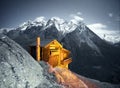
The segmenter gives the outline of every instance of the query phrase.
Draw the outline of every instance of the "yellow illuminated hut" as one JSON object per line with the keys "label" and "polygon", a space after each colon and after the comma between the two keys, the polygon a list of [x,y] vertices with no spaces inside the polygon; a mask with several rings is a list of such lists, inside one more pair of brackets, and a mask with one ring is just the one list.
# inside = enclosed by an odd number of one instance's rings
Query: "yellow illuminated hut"
{"label": "yellow illuminated hut", "polygon": [[42,60],[49,63],[52,67],[57,67],[55,66],[66,68],[68,68],[68,64],[72,62],[72,60],[73,59],[69,58],[70,54],[70,51],[67,50],[63,48],[63,47],[58,41],[54,39],[55,40],[48,40],[40,41],[40,37],[37,37],[36,44],[31,45],[30,48],[30,52],[33,57],[36,58],[37,61],[41,61]]}

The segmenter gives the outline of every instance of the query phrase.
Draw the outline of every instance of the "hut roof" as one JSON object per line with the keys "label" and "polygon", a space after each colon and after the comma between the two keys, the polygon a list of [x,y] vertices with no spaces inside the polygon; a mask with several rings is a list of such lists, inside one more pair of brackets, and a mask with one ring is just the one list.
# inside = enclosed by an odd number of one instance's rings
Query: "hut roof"
{"label": "hut roof", "polygon": [[[41,41],[40,42],[40,46],[45,46],[51,42],[52,41],[56,39],[46,39]],[[32,46],[36,46],[36,41],[31,44],[29,45]]]}

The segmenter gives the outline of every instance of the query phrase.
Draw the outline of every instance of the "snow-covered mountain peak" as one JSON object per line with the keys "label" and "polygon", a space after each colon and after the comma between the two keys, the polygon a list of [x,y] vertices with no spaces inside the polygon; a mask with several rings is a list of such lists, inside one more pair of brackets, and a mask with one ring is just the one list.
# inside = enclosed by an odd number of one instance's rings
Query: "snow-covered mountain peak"
{"label": "snow-covered mountain peak", "polygon": [[45,21],[45,17],[41,16],[42,17],[38,17],[33,21],[38,22],[44,22]]}
{"label": "snow-covered mountain peak", "polygon": [[18,26],[18,30],[19,29],[22,31],[26,30],[26,28],[32,26],[33,25],[32,21],[28,20],[30,21],[25,22]]}
{"label": "snow-covered mountain peak", "polygon": [[82,23],[83,19],[77,16],[76,16],[71,20],[68,22],[63,19],[62,19],[58,17],[52,17],[51,19],[47,20],[46,21],[45,17],[41,16],[39,17],[38,17],[34,20],[33,21],[29,21],[25,22],[19,26],[18,25],[18,29],[22,30],[22,31],[26,30],[26,29],[31,27],[34,26],[39,27],[37,26],[42,26],[44,30],[45,29],[46,29],[52,26],[56,27],[57,30],[61,32],[63,33],[61,34],[65,34],[73,31],[78,27],[81,25],[82,25],[83,21]]}
{"label": "snow-covered mountain peak", "polygon": [[65,20],[58,17],[52,17],[50,20],[59,24],[63,24],[65,21]]}
{"label": "snow-covered mountain peak", "polygon": [[70,23],[72,23],[78,25],[83,22],[84,19],[82,17],[75,15],[71,16],[74,18],[71,20],[70,19]]}
{"label": "snow-covered mountain peak", "polygon": [[23,23],[19,25],[19,27],[26,26],[30,25],[32,22],[33,21],[26,21],[28,22],[23,22]]}
{"label": "snow-covered mountain peak", "polygon": [[26,22],[25,22],[18,26],[19,29],[23,31],[27,29],[26,28],[34,26],[45,26],[47,22],[45,19],[45,17],[44,17],[40,16],[42,17],[37,17],[36,19],[32,21],[30,20]]}
{"label": "snow-covered mountain peak", "polygon": [[77,16],[75,17],[71,20],[69,22],[64,20],[65,19],[62,19],[58,17],[53,17],[49,20],[48,21],[46,25],[45,29],[49,27],[54,26],[56,27],[58,31],[62,32],[64,34],[74,31],[77,27],[81,27],[81,28],[85,26],[83,22],[82,23],[83,19]]}
{"label": "snow-covered mountain peak", "polygon": [[62,19],[58,17],[51,17],[53,18],[49,19],[45,27],[45,29],[51,27],[52,26],[56,27],[58,31],[62,32],[63,34],[67,33],[69,29],[68,24],[68,22],[63,19]]}
{"label": "snow-covered mountain peak", "polygon": [[85,26],[87,26],[81,21],[79,21],[75,19],[71,19],[73,20],[70,20],[68,24],[69,30],[69,32],[71,32],[77,29],[77,30],[81,31],[81,32],[85,30]]}
{"label": "snow-covered mountain peak", "polygon": [[41,16],[42,17],[38,17],[32,22],[37,24],[40,25],[46,25],[47,21],[46,22],[45,17]]}

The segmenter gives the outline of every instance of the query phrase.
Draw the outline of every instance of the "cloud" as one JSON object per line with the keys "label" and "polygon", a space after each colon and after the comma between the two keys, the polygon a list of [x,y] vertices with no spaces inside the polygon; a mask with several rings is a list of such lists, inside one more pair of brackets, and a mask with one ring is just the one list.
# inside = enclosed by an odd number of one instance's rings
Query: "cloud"
{"label": "cloud", "polygon": [[107,26],[101,23],[93,23],[95,24],[90,24],[86,26],[90,28],[90,30],[91,30],[99,36],[101,37],[105,34],[109,34],[108,33],[110,34],[110,31],[107,30]]}
{"label": "cloud", "polygon": [[108,15],[109,17],[113,17],[113,13],[109,13]]}
{"label": "cloud", "polygon": [[75,15],[74,15],[73,18],[79,21],[83,21],[85,19],[79,16]]}
{"label": "cloud", "polygon": [[120,41],[120,37],[119,33],[120,33],[117,29],[116,31],[114,30],[107,30],[107,25],[105,25],[101,23],[93,23],[95,24],[91,24],[87,25],[90,29],[91,30],[95,33],[101,38],[107,40],[107,41],[115,43],[115,42],[119,42]]}
{"label": "cloud", "polygon": [[86,25],[92,30],[100,30],[108,28],[107,27],[107,26],[101,23],[93,23],[95,24]]}
{"label": "cloud", "polygon": [[77,12],[77,15],[82,15],[82,13],[81,12]]}
{"label": "cloud", "polygon": [[69,16],[78,21],[83,21],[84,19],[85,18],[81,17],[82,13],[80,12],[75,13],[77,14],[72,14]]}
{"label": "cloud", "polygon": [[78,21],[83,21],[85,19],[77,15],[73,14],[72,14],[69,16]]}
{"label": "cloud", "polygon": [[69,16],[73,18],[73,19],[69,21],[77,25],[85,19],[77,15],[73,14],[72,14]]}

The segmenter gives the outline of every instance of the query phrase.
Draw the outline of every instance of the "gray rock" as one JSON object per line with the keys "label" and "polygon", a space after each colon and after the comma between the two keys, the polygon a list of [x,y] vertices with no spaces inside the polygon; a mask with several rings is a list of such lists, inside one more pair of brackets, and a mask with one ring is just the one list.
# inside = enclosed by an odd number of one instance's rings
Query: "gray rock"
{"label": "gray rock", "polygon": [[44,70],[30,55],[22,48],[16,43],[12,40],[5,36],[1,34],[0,35],[0,88],[36,88],[34,87],[39,88],[54,88],[52,87],[56,88],[60,87],[57,83],[50,80],[50,79],[48,80],[46,76],[44,74]]}

